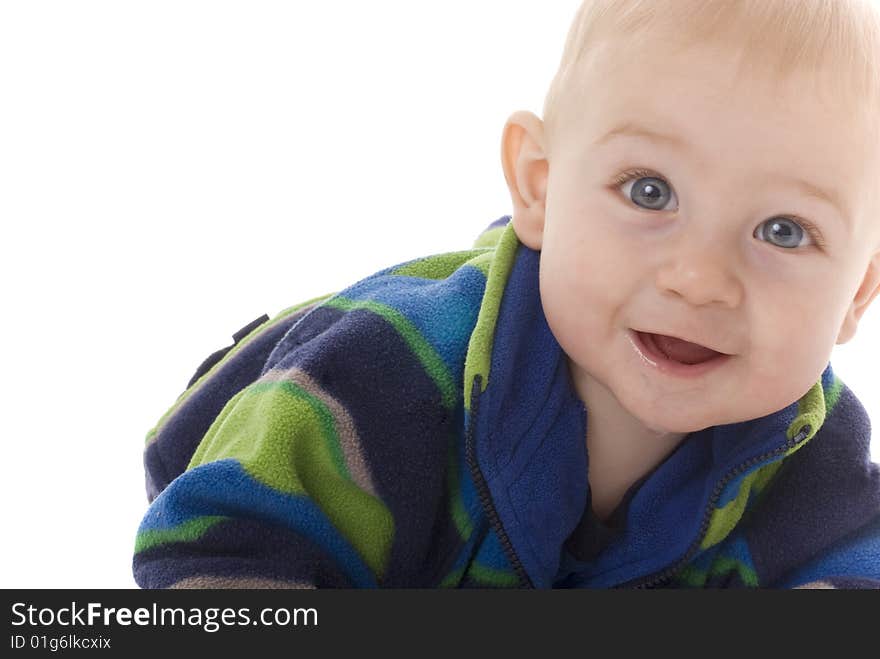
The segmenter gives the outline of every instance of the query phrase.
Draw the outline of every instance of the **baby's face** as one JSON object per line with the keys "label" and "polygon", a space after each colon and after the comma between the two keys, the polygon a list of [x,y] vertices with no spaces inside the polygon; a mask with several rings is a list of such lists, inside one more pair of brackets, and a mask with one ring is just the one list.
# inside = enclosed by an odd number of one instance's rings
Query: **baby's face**
{"label": "baby's face", "polygon": [[[866,275],[880,205],[875,195],[880,171],[876,147],[848,115],[818,102],[810,92],[813,76],[797,77],[785,88],[747,77],[735,88],[732,55],[702,47],[679,56],[635,53],[612,72],[599,66],[573,98],[552,149],[546,181],[545,219],[542,230],[524,242],[541,251],[540,290],[548,324],[567,355],[574,380],[579,389],[598,379],[646,426],[668,432],[684,432],[761,417],[793,403],[816,382],[830,358],[834,344],[849,339],[854,329],[851,306]],[[634,340],[633,330],[682,337],[732,356],[697,377],[671,374],[655,367]],[[667,137],[650,138],[640,130],[650,130]],[[868,286],[875,289],[877,260],[874,268]],[[828,192],[836,202],[820,198],[819,188]],[[815,187],[798,186],[798,178]]]}

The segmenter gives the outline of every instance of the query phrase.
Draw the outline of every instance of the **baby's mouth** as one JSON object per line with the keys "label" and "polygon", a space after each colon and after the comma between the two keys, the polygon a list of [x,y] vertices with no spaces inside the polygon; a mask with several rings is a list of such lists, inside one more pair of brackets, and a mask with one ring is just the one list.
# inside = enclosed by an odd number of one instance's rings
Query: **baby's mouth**
{"label": "baby's mouth", "polygon": [[699,364],[724,354],[701,345],[666,335],[638,332],[643,342],[649,347],[670,360],[689,365]]}

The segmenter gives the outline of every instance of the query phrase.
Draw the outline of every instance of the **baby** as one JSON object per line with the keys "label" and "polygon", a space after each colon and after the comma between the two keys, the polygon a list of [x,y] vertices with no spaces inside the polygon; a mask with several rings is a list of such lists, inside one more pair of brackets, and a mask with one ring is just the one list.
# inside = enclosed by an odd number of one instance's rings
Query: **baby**
{"label": "baby", "polygon": [[503,129],[501,156],[514,211],[489,225],[470,250],[434,255],[391,266],[344,289],[258,319],[235,334],[235,343],[206,359],[183,394],[148,435],[145,456],[150,506],[137,534],[133,570],[141,587],[649,587],[880,588],[880,467],[869,460],[870,422],[861,404],[830,368],[832,347],[849,340],[880,287],[880,11],[866,0],[693,0],[587,0],[576,14],[542,119],[526,111],[513,114]]}

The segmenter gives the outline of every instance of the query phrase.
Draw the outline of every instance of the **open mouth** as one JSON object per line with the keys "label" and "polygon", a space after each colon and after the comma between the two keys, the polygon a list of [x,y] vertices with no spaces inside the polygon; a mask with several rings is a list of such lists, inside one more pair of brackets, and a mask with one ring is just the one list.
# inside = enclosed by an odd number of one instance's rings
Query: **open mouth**
{"label": "open mouth", "polygon": [[689,365],[701,364],[723,354],[701,345],[665,335],[638,332],[643,342],[654,352],[665,357],[670,360]]}
{"label": "open mouth", "polygon": [[720,365],[730,359],[732,355],[721,353],[707,347],[670,336],[631,330],[632,335],[631,341],[642,359],[662,371],[676,375],[691,376],[702,374]]}

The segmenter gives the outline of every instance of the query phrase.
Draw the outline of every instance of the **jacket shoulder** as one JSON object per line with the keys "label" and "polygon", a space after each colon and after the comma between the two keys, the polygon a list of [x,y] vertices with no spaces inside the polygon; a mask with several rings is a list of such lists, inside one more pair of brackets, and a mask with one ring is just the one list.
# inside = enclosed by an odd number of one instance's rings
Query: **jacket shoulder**
{"label": "jacket shoulder", "polygon": [[318,300],[294,321],[259,343],[263,357],[250,363],[249,381],[228,399],[206,430],[191,430],[202,435],[185,469],[157,498],[139,530],[135,572],[139,583],[158,587],[175,583],[205,583],[202,575],[242,569],[240,564],[220,566],[218,555],[244,551],[239,544],[269,528],[284,529],[285,560],[269,556],[253,562],[252,578],[270,578],[315,585],[430,585],[461,544],[461,516],[455,502],[457,470],[452,468],[461,422],[461,384],[465,354],[481,303],[493,247],[483,247],[419,258],[384,269],[339,292]]}
{"label": "jacket shoulder", "polygon": [[811,582],[820,582],[845,587],[849,584],[876,580],[874,587],[880,587],[880,467],[870,459],[870,420],[863,406],[851,390],[837,378],[826,394],[826,418],[821,428],[809,442],[786,460],[750,519],[747,535],[752,558],[760,582],[781,587],[792,587]]}
{"label": "jacket shoulder", "polygon": [[491,248],[476,248],[471,250],[427,256],[384,269],[323,300],[304,318],[279,339],[266,360],[262,372],[288,368],[297,365],[310,371],[348,372],[350,378],[367,383],[366,371],[380,370],[385,378],[404,368],[420,370],[432,381],[445,404],[449,403],[461,378],[461,368],[470,335],[481,305],[491,253]]}

